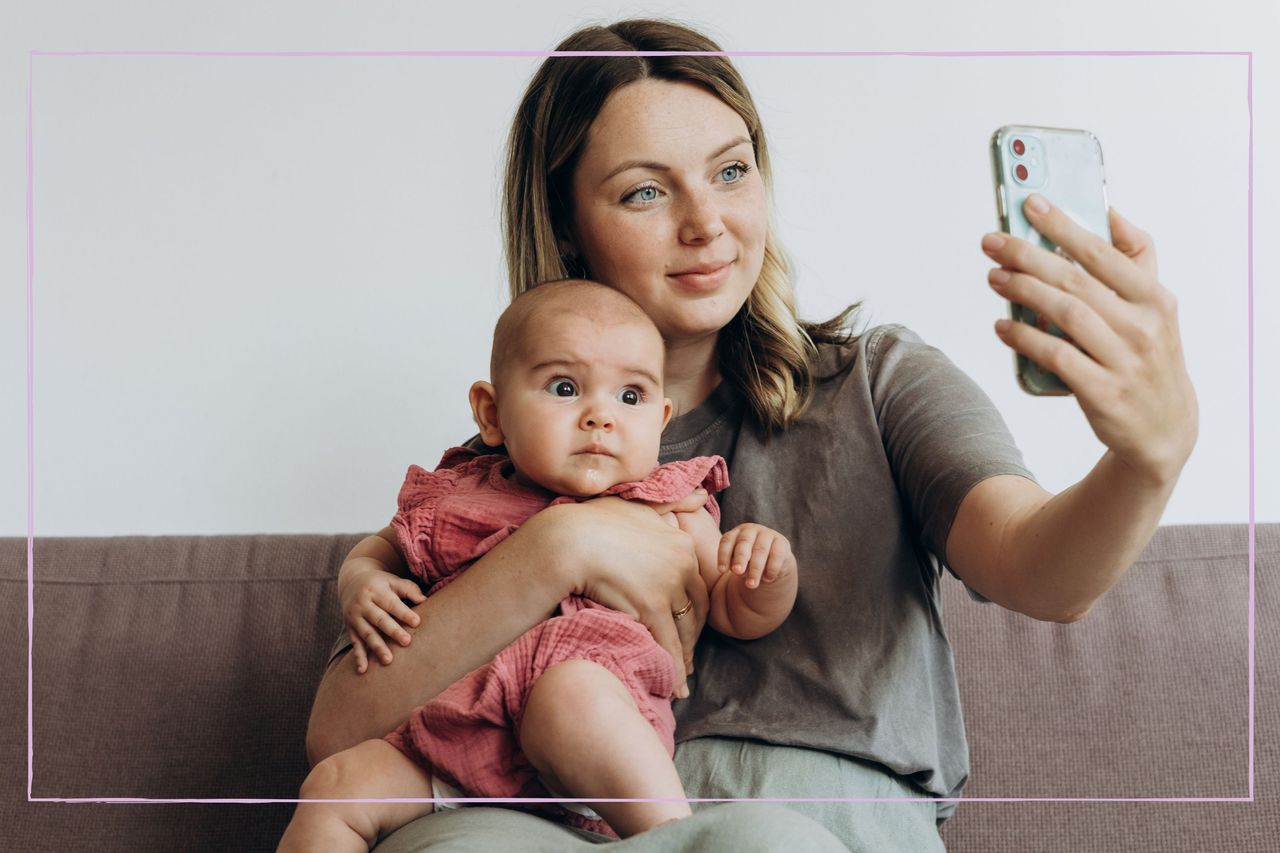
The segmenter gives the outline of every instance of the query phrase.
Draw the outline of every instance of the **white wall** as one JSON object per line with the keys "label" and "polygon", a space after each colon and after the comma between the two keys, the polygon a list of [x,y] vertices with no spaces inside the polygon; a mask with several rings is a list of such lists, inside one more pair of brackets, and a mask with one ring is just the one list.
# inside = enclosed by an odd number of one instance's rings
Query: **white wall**
{"label": "white wall", "polygon": [[[37,56],[31,65],[34,121],[34,528],[37,535],[361,531],[386,523],[406,464],[433,465],[443,448],[471,434],[465,388],[486,371],[489,330],[506,297],[497,219],[500,151],[508,119],[537,58],[314,58]],[[1091,128],[1104,144],[1112,205],[1157,237],[1163,282],[1180,297],[1185,350],[1201,404],[1201,439],[1164,517],[1164,524],[1248,520],[1248,64],[1241,56],[1047,58],[739,58],[762,111],[775,159],[778,224],[798,268],[802,313],[818,318],[862,298],[870,322],[905,322],[945,351],[995,398],[1041,482],[1057,490],[1080,478],[1102,451],[1073,401],[1027,398],[1014,385],[1010,356],[990,329],[1004,307],[987,288],[979,238],[995,224],[986,143],[997,125],[1016,122]],[[549,48],[582,21],[645,13],[678,15],[709,30],[729,50],[1253,50],[1257,519],[1280,521],[1275,385],[1276,257],[1276,49],[1280,18],[1272,4],[1228,3],[1210,20],[1199,2],[1168,3],[1153,21],[1145,3],[1085,2],[1038,10],[1028,3],[983,4],[980,14],[951,3],[863,4],[800,15],[807,3],[710,3],[684,14],[675,5],[591,4],[550,0],[532,8],[312,2],[253,4],[27,2],[1,36],[0,245],[4,412],[0,413],[0,535],[25,535],[27,526],[26,323],[26,182],[27,50],[361,51]]]}

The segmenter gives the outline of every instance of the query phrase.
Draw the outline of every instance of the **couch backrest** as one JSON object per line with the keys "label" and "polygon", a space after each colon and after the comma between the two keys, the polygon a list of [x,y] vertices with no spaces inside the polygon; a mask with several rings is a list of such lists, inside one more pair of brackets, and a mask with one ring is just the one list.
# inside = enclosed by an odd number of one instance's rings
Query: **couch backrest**
{"label": "couch backrest", "polygon": [[[333,584],[338,564],[359,536],[268,536],[42,539],[35,543],[33,723],[35,797],[291,798],[306,773],[303,738],[309,705],[339,623]],[[1248,542],[1244,525],[1162,528],[1137,564],[1084,621],[1071,625],[1044,624],[971,600],[954,579],[944,579],[944,617],[955,651],[974,767],[966,797],[1194,798],[1248,796]],[[114,849],[127,838],[132,849],[271,849],[293,809],[290,805],[132,805],[26,804],[26,542],[0,539],[0,635],[5,641],[0,716],[0,752],[6,769],[0,823],[28,849]],[[1195,806],[1160,803],[976,803],[962,805],[943,833],[952,850],[1248,849],[1260,832],[1245,803]],[[1258,530],[1258,577],[1280,565],[1280,524]],[[1259,595],[1258,636],[1276,638],[1280,609]],[[1280,779],[1278,755],[1264,750],[1257,767],[1271,782]],[[1259,655],[1258,684],[1276,684],[1276,658]],[[1276,729],[1277,707],[1259,701],[1259,729]]]}

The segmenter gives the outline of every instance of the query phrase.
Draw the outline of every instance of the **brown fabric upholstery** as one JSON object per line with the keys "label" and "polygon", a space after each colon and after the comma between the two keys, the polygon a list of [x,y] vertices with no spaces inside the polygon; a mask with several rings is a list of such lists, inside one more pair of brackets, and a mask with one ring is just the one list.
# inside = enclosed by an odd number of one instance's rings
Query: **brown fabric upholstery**
{"label": "brown fabric upholstery", "polygon": [[[1069,625],[1038,623],[998,608],[972,606],[957,583],[947,589],[944,610],[954,648],[971,748],[972,776],[965,797],[1201,798],[1249,796],[1248,691],[1248,530],[1244,524],[1161,528],[1139,561],[1082,621]],[[951,849],[1040,851],[1103,850],[1273,850],[1280,839],[1280,812],[1275,803],[1280,772],[1277,639],[1280,635],[1280,608],[1274,587],[1280,567],[1280,524],[1258,527],[1256,575],[1256,803],[977,803],[963,805],[942,832]]]}
{"label": "brown fabric upholstery", "polygon": [[[333,582],[339,563],[360,536],[249,536],[70,539],[36,540],[34,552],[34,797],[292,798],[306,774],[304,735],[308,711],[339,621]],[[26,541],[5,540],[0,548],[0,632],[6,649],[0,752],[5,768],[5,803],[0,823],[29,850],[271,850],[292,813],[292,805],[160,805],[14,804],[26,798]]]}
{"label": "brown fabric upholstery", "polygon": [[[306,773],[303,742],[307,711],[339,622],[332,581],[343,556],[359,535],[40,539],[35,544],[34,797],[291,798]],[[944,613],[956,654],[974,769],[967,797],[1199,797],[1248,795],[1247,530],[1242,524],[1162,528],[1134,568],[1084,621],[1068,626],[1039,623],[969,599],[958,583],[946,578]],[[1258,803],[975,803],[963,805],[942,831],[951,850],[1271,850],[1280,833],[1277,683],[1280,603],[1271,588],[1280,569],[1280,524],[1259,527],[1257,573],[1256,769]],[[26,850],[272,850],[293,806],[26,803],[27,693],[26,542],[6,538],[0,541],[0,635],[8,652],[0,666],[0,758],[5,769],[0,819],[7,847]]]}

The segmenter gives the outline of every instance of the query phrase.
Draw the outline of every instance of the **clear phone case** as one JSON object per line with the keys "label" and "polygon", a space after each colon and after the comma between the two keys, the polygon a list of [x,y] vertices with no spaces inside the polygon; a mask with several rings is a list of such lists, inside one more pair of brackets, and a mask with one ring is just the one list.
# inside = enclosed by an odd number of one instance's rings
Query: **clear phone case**
{"label": "clear phone case", "polygon": [[[991,139],[991,154],[1000,230],[1055,252],[1071,260],[1069,255],[1035,230],[1023,215],[1023,202],[1032,192],[1038,192],[1084,227],[1111,241],[1102,153],[1098,139],[1089,131],[1008,124],[996,131]],[[1069,395],[1071,391],[1056,374],[1043,369],[1021,354],[1015,353],[1016,376],[1022,388],[1033,395]],[[1065,332],[1027,307],[1010,302],[1010,316],[1014,321],[1028,323],[1058,337],[1070,340]]]}

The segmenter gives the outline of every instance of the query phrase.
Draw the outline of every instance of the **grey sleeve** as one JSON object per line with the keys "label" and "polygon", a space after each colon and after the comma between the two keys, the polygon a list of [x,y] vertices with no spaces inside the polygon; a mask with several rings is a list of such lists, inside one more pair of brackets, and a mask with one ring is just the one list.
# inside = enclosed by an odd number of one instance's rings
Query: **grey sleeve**
{"label": "grey sleeve", "polygon": [[882,326],[869,331],[865,346],[873,403],[887,454],[902,497],[922,534],[925,547],[946,567],[946,541],[961,501],[976,484],[994,475],[1015,474],[1035,481],[1004,422],[987,394],[939,350],[924,343],[916,334],[901,326]]}

